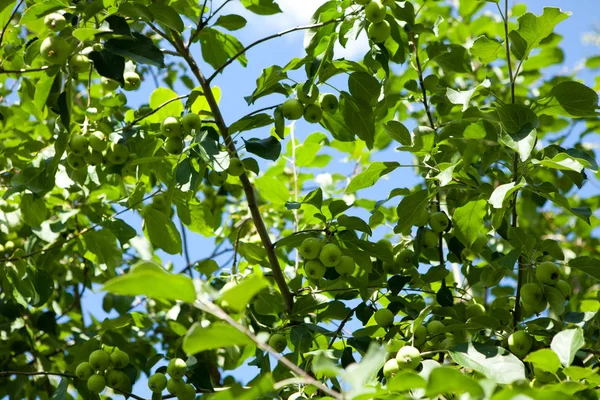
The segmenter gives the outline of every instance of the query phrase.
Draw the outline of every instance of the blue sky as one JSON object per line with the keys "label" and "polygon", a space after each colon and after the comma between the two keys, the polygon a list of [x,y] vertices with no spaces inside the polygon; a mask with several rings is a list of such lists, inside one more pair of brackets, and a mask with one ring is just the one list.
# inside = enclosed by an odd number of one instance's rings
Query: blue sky
{"label": "blue sky", "polygon": [[[249,62],[247,68],[241,67],[237,62],[233,64],[213,82],[222,89],[221,108],[227,123],[231,123],[253,110],[282,102],[284,96],[276,95],[260,100],[250,108],[243,98],[253,92],[256,79],[264,68],[274,64],[282,66],[294,57],[304,56],[303,43],[303,32],[296,32],[255,47],[247,54]],[[559,25],[556,31],[564,37],[562,45],[566,55],[565,64],[558,69],[566,73],[571,71],[587,56],[600,54],[600,49],[589,45],[584,45],[581,40],[583,33],[590,31],[600,22],[600,7],[595,0],[582,0],[565,2],[561,0],[530,0],[525,2],[531,12],[540,14],[544,6],[557,6],[574,13],[571,17]],[[248,18],[248,25],[243,29],[234,33],[245,45],[257,39],[288,28],[309,23],[311,12],[324,2],[320,0],[281,0],[281,6],[285,13],[269,17],[254,16],[247,13],[237,4],[227,5],[221,13],[226,14],[238,12]],[[361,196],[377,199],[385,198],[392,187],[399,186],[409,187],[416,182],[416,178],[410,176],[407,169],[396,170],[392,177],[394,184],[383,182],[371,189],[360,192]],[[213,242],[198,235],[188,233],[191,259],[196,260],[207,256],[213,248]],[[136,106],[146,102],[154,87],[152,79],[146,79],[138,92],[128,92],[129,105]],[[88,291],[84,299],[84,310],[102,319],[105,315],[101,308],[102,293],[92,293]],[[336,56],[360,60],[367,48],[366,40],[363,36],[359,42],[336,54]],[[410,162],[409,156],[391,149],[373,156],[372,160]],[[324,131],[319,125],[311,125],[300,121],[295,126],[296,136],[302,138],[313,132]],[[349,173],[352,166],[345,162],[343,158],[334,158],[332,168],[338,171],[345,171]],[[134,390],[136,394],[149,397],[150,393],[143,379],[138,382]],[[178,271],[185,263],[182,257],[162,255],[164,261],[173,261]],[[141,218],[130,214],[125,219],[141,233]],[[265,128],[245,134],[245,138],[256,137],[266,137],[269,133],[269,129]],[[589,85],[593,84],[593,77],[589,72],[578,75]],[[201,65],[206,76],[212,74],[212,69],[206,65]],[[177,87],[179,94],[188,93],[182,84]],[[199,45],[194,45],[194,53],[200,58]],[[598,192],[598,187],[588,186],[588,190]],[[385,229],[378,229],[377,235],[385,233]],[[304,77],[291,74],[299,79]],[[215,4],[220,4],[220,0],[215,0]]]}

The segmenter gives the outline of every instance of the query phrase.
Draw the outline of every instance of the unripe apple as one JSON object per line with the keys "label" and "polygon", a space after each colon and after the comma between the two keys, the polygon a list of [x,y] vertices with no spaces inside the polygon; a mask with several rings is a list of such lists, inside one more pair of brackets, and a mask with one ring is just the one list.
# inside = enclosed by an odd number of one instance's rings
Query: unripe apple
{"label": "unripe apple", "polygon": [[120,369],[124,368],[125,367],[129,364],[129,355],[125,352],[122,351],[118,349],[117,349],[111,353],[109,357],[111,363],[115,368]]}
{"label": "unripe apple", "polygon": [[104,371],[109,365],[109,361],[110,361],[108,353],[103,350],[96,350],[91,353],[88,360],[90,365],[97,371]]}
{"label": "unripe apple", "polygon": [[403,346],[398,352],[396,356],[396,360],[398,364],[400,369],[416,369],[419,365],[421,361],[421,357],[420,353],[418,349],[412,346]]}
{"label": "unripe apple", "polygon": [[189,113],[184,115],[181,119],[181,123],[183,128],[183,131],[187,134],[192,134],[192,131],[197,134],[201,130],[202,122],[198,114],[194,113]]}
{"label": "unripe apple", "polygon": [[152,208],[159,210],[165,213],[170,209],[170,203],[168,202],[168,198],[166,194],[164,193],[159,193],[155,195],[154,195],[152,199],[152,203],[151,204]]}
{"label": "unripe apple", "polygon": [[181,138],[181,127],[180,123],[177,118],[173,117],[168,117],[161,123],[161,132],[167,137],[176,137]]}
{"label": "unripe apple", "polygon": [[309,260],[315,259],[318,257],[321,250],[323,246],[322,242],[316,238],[306,238],[302,243],[298,249],[299,253],[301,254],[304,259]]}
{"label": "unripe apple", "polygon": [[124,82],[125,80],[124,90],[129,91],[137,90],[140,86],[141,82],[141,78],[140,77],[136,72],[132,71],[128,71],[123,74]]}
{"label": "unripe apple", "polygon": [[99,131],[94,131],[89,135],[88,140],[89,147],[93,150],[99,152],[101,152],[105,150],[107,146],[107,143],[106,138],[103,132]]}
{"label": "unripe apple", "polygon": [[396,257],[395,259],[395,263],[403,269],[407,269],[412,267],[413,265],[413,261],[414,253],[412,250],[408,249],[403,249]]}
{"label": "unripe apple", "polygon": [[89,59],[86,55],[80,54],[75,54],[70,57],[69,62],[69,67],[73,74],[77,74],[89,71],[91,64]]}
{"label": "unripe apple", "polygon": [[226,171],[221,171],[211,170],[208,175],[208,180],[211,185],[216,186],[220,186],[227,180],[228,174]]}
{"label": "unripe apple", "polygon": [[81,362],[77,367],[75,371],[75,375],[80,379],[86,381],[94,374],[94,368],[87,362]]}
{"label": "unripe apple", "polygon": [[369,25],[367,32],[369,37],[373,42],[378,43],[382,43],[386,41],[389,37],[391,33],[391,29],[390,25],[387,21],[383,20],[383,21],[377,23],[373,23]]}
{"label": "unripe apple", "polygon": [[567,281],[561,279],[555,284],[555,288],[559,290],[567,300],[571,297],[572,289],[570,285]]}
{"label": "unripe apple", "polygon": [[436,212],[430,215],[429,221],[429,225],[434,232],[440,233],[445,231],[450,225],[450,220],[447,215],[443,212]]}
{"label": "unripe apple", "polygon": [[87,387],[90,392],[98,394],[102,392],[105,389],[106,385],[106,381],[103,375],[95,374],[88,379],[87,383]]}
{"label": "unripe apple", "polygon": [[466,318],[468,319],[479,316],[484,315],[485,315],[486,311],[485,307],[481,304],[472,304],[467,307],[466,312]]}
{"label": "unripe apple", "polygon": [[385,363],[383,367],[383,373],[386,379],[389,379],[396,375],[400,370],[400,368],[396,359],[392,358]]}
{"label": "unripe apple", "polygon": [[343,255],[341,259],[339,264],[335,266],[335,269],[337,273],[343,276],[347,275],[351,275],[354,273],[356,265],[353,258],[349,256]]}
{"label": "unripe apple", "polygon": [[180,400],[195,400],[196,396],[196,391],[194,387],[190,384],[185,384],[183,389],[182,392],[177,395],[177,399]]}
{"label": "unripe apple", "polygon": [[69,166],[75,170],[79,170],[84,169],[87,165],[83,157],[81,157],[73,153],[69,153],[67,156],[67,162]]}
{"label": "unripe apple", "polygon": [[66,19],[62,14],[56,13],[52,13],[45,16],[44,21],[45,26],[50,30],[54,32],[57,32],[65,28],[66,24]]}
{"label": "unripe apple", "polygon": [[82,135],[78,134],[72,134],[68,144],[70,152],[74,154],[79,156],[83,156],[88,150],[88,138]]}
{"label": "unripe apple", "polygon": [[402,270],[398,263],[394,261],[394,262],[391,263],[385,262],[382,263],[382,268],[386,274],[393,275],[400,274]]}
{"label": "unripe apple", "polygon": [[305,275],[309,278],[314,280],[318,280],[322,278],[326,271],[326,267],[317,259],[312,260],[305,261],[304,267]]}
{"label": "unripe apple", "polygon": [[280,353],[284,351],[287,346],[287,340],[284,335],[277,333],[275,334],[274,334],[269,338],[268,345],[272,348],[277,352]]}
{"label": "unripe apple", "polygon": [[232,158],[231,157],[229,166],[227,170],[228,174],[234,176],[241,176],[245,171],[245,169],[242,161],[238,158]]}
{"label": "unripe apple", "polygon": [[105,378],[107,386],[113,388],[120,388],[124,386],[129,380],[128,375],[124,371],[117,369],[109,369],[106,373]]}
{"label": "unripe apple", "polygon": [[378,0],[373,0],[368,4],[366,5],[365,10],[365,16],[368,21],[372,23],[378,23],[384,21],[387,13],[386,7]]}
{"label": "unripe apple", "polygon": [[526,309],[536,314],[540,313],[545,310],[547,306],[547,302],[545,298],[541,288],[537,284],[533,283],[529,283],[521,286],[521,297],[523,305]]}
{"label": "unripe apple", "polygon": [[427,324],[426,328],[428,336],[430,336],[430,340],[434,343],[438,343],[444,339],[445,335],[443,334],[445,329],[445,325],[441,321],[437,320],[432,320]]}
{"label": "unripe apple", "polygon": [[327,94],[323,94],[320,96],[320,100],[319,102],[322,110],[327,113],[335,113],[338,108],[339,104],[339,100],[338,99],[335,95],[330,93],[325,93]]}
{"label": "unripe apple", "polygon": [[296,89],[297,97],[299,101],[305,104],[312,104],[316,102],[319,96],[319,90],[316,85],[312,85],[308,94],[304,92],[304,83],[297,85]]}
{"label": "unripe apple", "polygon": [[184,392],[185,388],[185,383],[183,380],[179,379],[169,379],[166,387],[169,393],[173,395],[177,395]]}
{"label": "unripe apple", "polygon": [[66,40],[56,36],[52,36],[45,38],[40,47],[40,55],[47,61],[53,64],[62,64],[69,58],[71,50],[69,45]]}
{"label": "unripe apple", "polygon": [[184,143],[182,139],[179,137],[168,137],[164,145],[165,150],[170,154],[174,155],[178,155],[182,153],[184,147]]}
{"label": "unripe apple", "polygon": [[119,86],[119,83],[116,81],[105,77],[101,77],[101,84],[102,88],[106,91],[112,91],[116,90]]}
{"label": "unripe apple", "polygon": [[560,271],[557,265],[551,262],[543,262],[538,264],[536,268],[536,277],[541,283],[553,286],[559,281],[560,277]]}
{"label": "unripe apple", "polygon": [[156,373],[151,376],[150,377],[148,381],[148,386],[150,390],[154,393],[162,393],[162,391],[166,388],[167,384],[167,379],[165,375],[161,373]]}
{"label": "unripe apple", "polygon": [[433,248],[437,246],[439,242],[439,234],[430,229],[426,228],[423,230],[422,237],[422,241],[423,247],[428,248]]}
{"label": "unripe apple", "polygon": [[413,325],[411,330],[413,335],[415,345],[419,345],[425,342],[427,338],[427,330],[425,326],[421,325],[415,326]]}
{"label": "unripe apple", "polygon": [[392,325],[394,321],[394,315],[391,310],[390,310],[386,308],[382,308],[382,309],[377,310],[374,315],[375,322],[381,327],[386,328]]}
{"label": "unripe apple", "polygon": [[170,360],[167,367],[167,373],[170,377],[174,379],[179,380],[184,376],[187,370],[187,365],[184,360],[179,358],[175,358]]}
{"label": "unripe apple", "polygon": [[533,343],[533,338],[526,332],[521,330],[515,332],[509,336],[508,341],[508,345],[511,352],[521,359],[525,357],[529,352],[531,348]]}
{"label": "unripe apple", "polygon": [[329,243],[324,245],[319,255],[319,259],[325,267],[334,267],[340,263],[342,255],[341,251],[337,245],[333,243]]}
{"label": "unripe apple", "polygon": [[104,157],[102,153],[101,152],[92,150],[92,151],[86,153],[83,157],[84,160],[87,165],[91,165],[93,166],[100,165],[104,162]]}
{"label": "unripe apple", "polygon": [[107,151],[106,157],[107,161],[113,164],[117,165],[121,165],[125,163],[128,159],[129,153],[128,147],[126,145],[118,143],[111,143]]}
{"label": "unripe apple", "polygon": [[289,120],[296,120],[300,119],[303,115],[304,111],[304,106],[299,100],[295,99],[288,99],[283,103],[282,108],[282,113],[285,118]]}
{"label": "unripe apple", "polygon": [[322,118],[323,114],[321,108],[318,104],[309,104],[305,106],[305,107],[303,115],[305,120],[310,123],[318,123]]}

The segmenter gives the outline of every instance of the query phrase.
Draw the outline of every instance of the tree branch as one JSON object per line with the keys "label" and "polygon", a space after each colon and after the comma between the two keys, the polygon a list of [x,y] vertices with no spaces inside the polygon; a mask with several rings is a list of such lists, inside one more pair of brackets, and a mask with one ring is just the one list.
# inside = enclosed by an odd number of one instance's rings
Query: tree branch
{"label": "tree branch", "polygon": [[20,0],[8,19],[0,34],[0,48],[6,31],[10,25],[13,19],[21,5],[23,4],[24,0]]}
{"label": "tree branch", "polygon": [[185,95],[182,95],[168,100],[161,104],[155,109],[142,116],[135,119],[130,123],[123,127],[116,130],[114,131],[117,132],[121,132],[131,128],[141,121],[157,112],[162,108],[173,102],[181,100],[189,97],[191,95],[189,94]]}
{"label": "tree branch", "polygon": [[343,329],[346,324],[354,314],[358,308],[362,303],[359,303],[359,305],[355,307],[349,312],[348,313],[340,323],[334,334],[331,339],[328,346],[328,349],[331,349],[336,339]]}
{"label": "tree branch", "polygon": [[30,69],[7,70],[0,67],[0,74],[8,74],[12,73],[17,74],[22,74],[27,73],[38,72],[47,70],[52,68],[55,66],[42,66],[42,67]]}

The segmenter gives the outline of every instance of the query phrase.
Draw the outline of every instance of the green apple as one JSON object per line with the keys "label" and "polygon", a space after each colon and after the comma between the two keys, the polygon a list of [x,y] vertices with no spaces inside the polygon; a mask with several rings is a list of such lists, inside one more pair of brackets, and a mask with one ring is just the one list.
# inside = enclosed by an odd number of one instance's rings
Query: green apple
{"label": "green apple", "polygon": [[220,186],[227,180],[228,174],[226,171],[221,171],[211,170],[208,175],[208,180],[211,185],[216,186]]}
{"label": "green apple", "polygon": [[382,308],[382,309],[377,310],[374,315],[375,322],[381,327],[386,328],[392,325],[394,321],[394,315],[391,310],[390,310],[386,308]]}
{"label": "green apple", "polygon": [[102,153],[94,150],[91,151],[86,153],[83,157],[84,160],[87,165],[91,165],[93,166],[100,165],[104,162],[104,157]]}
{"label": "green apple", "polygon": [[398,263],[394,261],[394,262],[391,263],[387,262],[383,262],[382,264],[382,268],[386,274],[393,275],[400,274],[402,270]]}
{"label": "green apple", "polygon": [[436,212],[430,215],[429,221],[429,225],[434,232],[440,233],[445,231],[450,225],[450,221],[447,215],[443,212]]}
{"label": "green apple", "polygon": [[304,240],[298,249],[299,253],[301,254],[304,259],[309,260],[315,259],[318,257],[321,250],[323,246],[323,244],[319,239],[310,237]]}
{"label": "green apple", "polygon": [[305,83],[301,83],[303,84],[298,84],[296,88],[296,92],[298,100],[304,104],[312,104],[316,102],[319,97],[319,90],[316,85],[312,85],[308,94],[304,90]]}
{"label": "green apple", "polygon": [[53,32],[57,32],[65,28],[67,22],[65,18],[62,14],[56,13],[51,13],[46,15],[44,19],[44,23],[47,28]]}
{"label": "green apple", "polygon": [[41,42],[40,51],[40,55],[47,61],[53,64],[62,64],[70,57],[71,49],[68,43],[65,39],[55,36],[49,36]]}
{"label": "green apple", "polygon": [[322,119],[323,113],[320,106],[317,104],[309,104],[305,106],[305,107],[303,115],[305,120],[310,123],[317,123]]}
{"label": "green apple", "polygon": [[445,325],[441,321],[437,320],[433,320],[428,323],[426,327],[427,333],[433,343],[437,343],[445,339],[444,331],[445,329]]}
{"label": "green apple", "polygon": [[538,264],[536,268],[536,277],[541,283],[553,286],[559,281],[560,277],[560,271],[557,265],[552,262],[543,262]]}
{"label": "green apple", "polygon": [[125,82],[124,89],[124,90],[129,91],[137,90],[140,87],[141,83],[141,79],[139,75],[135,72],[133,71],[128,71],[123,74],[123,78]]}
{"label": "green apple", "polygon": [[94,374],[94,368],[87,362],[81,362],[77,367],[75,371],[75,375],[78,377],[76,378],[86,381]]}
{"label": "green apple", "polygon": [[567,300],[571,297],[572,289],[570,285],[567,281],[561,279],[556,282],[555,287],[555,288],[559,290]]}
{"label": "green apple", "polygon": [[105,389],[106,385],[106,381],[104,376],[98,374],[94,374],[88,379],[87,383],[87,387],[90,392],[98,394],[102,392]]}
{"label": "green apple", "polygon": [[325,267],[334,267],[340,263],[342,255],[341,251],[337,245],[333,243],[329,243],[324,245],[319,255],[319,259]]}
{"label": "green apple", "polygon": [[113,388],[120,388],[124,386],[129,380],[128,375],[124,371],[117,369],[110,369],[105,373],[106,386]]}
{"label": "green apple", "polygon": [[420,353],[418,349],[412,346],[404,346],[397,352],[396,356],[396,360],[401,370],[402,369],[410,369],[414,370],[418,367],[421,361],[421,357]]}
{"label": "green apple", "polygon": [[151,376],[150,377],[148,381],[148,386],[150,390],[154,393],[162,393],[162,391],[166,388],[167,384],[167,379],[165,375],[161,373],[156,373]]}
{"label": "green apple", "polygon": [[170,154],[174,155],[178,155],[182,153],[184,147],[184,143],[182,139],[179,137],[168,137],[164,145],[165,150]]}
{"label": "green apple", "polygon": [[351,275],[354,273],[356,265],[354,260],[353,258],[349,256],[343,255],[341,259],[339,264],[335,266],[335,269],[337,273],[343,276],[347,275]]}
{"label": "green apple", "polygon": [[84,72],[90,71],[91,64],[89,59],[86,55],[80,54],[74,54],[69,59],[69,67],[72,73],[77,74]]}
{"label": "green apple", "polygon": [[305,275],[309,278],[314,280],[318,280],[322,278],[326,271],[326,267],[317,259],[313,259],[315,260],[310,260],[306,261],[304,265],[304,269]]}
{"label": "green apple", "polygon": [[172,116],[165,118],[161,125],[161,132],[167,137],[176,137],[180,138],[182,136],[181,131],[181,125],[178,119]]}
{"label": "green apple", "polygon": [[189,113],[184,115],[181,119],[181,123],[183,128],[183,131],[187,134],[192,134],[192,131],[197,134],[201,130],[202,122],[198,114],[194,113]]}
{"label": "green apple", "polygon": [[339,100],[338,99],[335,95],[330,93],[326,93],[321,95],[319,101],[322,111],[326,112],[327,113],[335,113],[338,108],[339,104]]}
{"label": "green apple", "polygon": [[179,358],[175,358],[170,360],[167,367],[167,374],[172,378],[178,380],[182,378],[185,374],[187,370],[187,364],[183,359]]}
{"label": "green apple", "polygon": [[285,118],[289,120],[296,120],[300,119],[303,115],[304,111],[304,106],[299,100],[295,99],[288,99],[283,103],[282,108],[282,113]]}
{"label": "green apple", "polygon": [[73,153],[69,153],[67,156],[67,162],[70,167],[75,170],[79,170],[84,169],[87,165],[83,157],[77,155]]}
{"label": "green apple", "polygon": [[415,326],[413,325],[411,329],[413,334],[414,342],[415,345],[419,345],[425,342],[427,338],[427,330],[425,326],[421,325]]}
{"label": "green apple", "polygon": [[99,131],[94,131],[89,135],[88,140],[89,147],[93,150],[99,152],[101,152],[105,150],[107,146],[107,143],[106,138],[103,132]]}
{"label": "green apple", "polygon": [[373,23],[369,25],[367,32],[369,37],[373,42],[378,43],[382,43],[386,41],[389,37],[391,32],[391,28],[389,23],[384,20],[377,23]]}
{"label": "green apple", "polygon": [[166,387],[169,393],[173,395],[177,395],[184,392],[185,388],[185,383],[183,380],[179,379],[169,379]]}
{"label": "green apple", "polygon": [[170,208],[170,203],[169,203],[167,195],[164,193],[159,193],[155,195],[154,195],[152,199],[152,203],[151,204],[152,208],[159,210],[166,213]]}
{"label": "green apple", "polygon": [[472,304],[467,307],[466,312],[466,318],[468,319],[479,316],[484,315],[485,315],[486,311],[485,306],[481,304]]}
{"label": "green apple", "polygon": [[90,365],[97,371],[103,371],[107,369],[110,361],[109,354],[103,350],[94,350],[90,355],[88,360]]}
{"label": "green apple", "polygon": [[78,134],[73,134],[70,139],[68,145],[70,152],[74,154],[79,156],[83,156],[88,150],[88,138],[82,135]]}
{"label": "green apple", "polygon": [[181,394],[180,392],[177,397],[178,400],[195,400],[196,396],[196,391],[193,385],[189,384],[185,384]]}
{"label": "green apple", "polygon": [[373,0],[368,4],[366,5],[365,10],[365,15],[367,20],[372,23],[378,23],[384,21],[387,13],[386,7],[378,0]]}
{"label": "green apple", "polygon": [[437,246],[439,242],[439,234],[434,231],[430,229],[426,228],[424,230],[423,228],[422,239],[422,243],[424,248],[433,248]]}
{"label": "green apple", "polygon": [[128,159],[129,153],[128,147],[126,145],[118,143],[111,143],[107,151],[106,157],[107,161],[113,164],[117,165],[121,165],[125,163]]}
{"label": "green apple", "polygon": [[383,373],[386,379],[389,379],[396,375],[400,370],[400,368],[396,359],[392,358],[385,363],[383,367]]}
{"label": "green apple", "polygon": [[528,354],[531,348],[533,343],[533,339],[527,332],[523,331],[517,331],[509,336],[508,340],[508,344],[510,351],[518,357],[522,359]]}
{"label": "green apple", "polygon": [[269,338],[268,343],[269,346],[279,353],[283,352],[287,346],[287,340],[284,335],[277,333],[275,333]]}
{"label": "green apple", "polygon": [[109,357],[111,363],[115,368],[120,369],[124,368],[125,367],[129,364],[129,355],[125,352],[122,351],[118,349],[117,349],[111,353]]}
{"label": "green apple", "polygon": [[545,298],[541,288],[537,284],[533,283],[529,283],[522,286],[521,291],[521,297],[523,304],[524,308],[533,313],[538,314],[544,311],[547,306],[547,302]]}
{"label": "green apple", "polygon": [[116,90],[119,86],[119,83],[116,81],[105,77],[101,77],[101,85],[104,91],[112,91]]}
{"label": "green apple", "polygon": [[228,174],[234,176],[241,176],[245,171],[245,169],[242,161],[238,158],[232,158],[231,157],[229,166],[227,170]]}
{"label": "green apple", "polygon": [[403,269],[407,269],[412,267],[413,265],[414,252],[412,250],[408,249],[403,249],[396,257],[395,259],[395,263]]}

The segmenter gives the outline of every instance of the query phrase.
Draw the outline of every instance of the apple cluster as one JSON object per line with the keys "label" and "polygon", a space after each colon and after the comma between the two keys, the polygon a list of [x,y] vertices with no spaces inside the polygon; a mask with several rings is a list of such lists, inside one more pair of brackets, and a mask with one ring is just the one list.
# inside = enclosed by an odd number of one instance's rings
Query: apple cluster
{"label": "apple cluster", "polygon": [[107,386],[114,389],[129,390],[131,383],[129,377],[123,370],[129,363],[129,357],[127,353],[122,351],[114,347],[110,353],[101,349],[93,351],[90,355],[87,362],[83,362],[78,365],[75,371],[75,375],[82,380],[87,381],[87,387],[90,392],[98,394],[102,392]]}
{"label": "apple cluster", "polygon": [[521,298],[522,306],[526,314],[538,314],[542,312],[547,308],[548,304],[545,293],[544,287],[547,286],[553,287],[561,293],[566,300],[571,296],[571,286],[567,281],[560,279],[560,272],[559,267],[554,263],[549,261],[545,261],[538,264],[535,270],[535,275],[538,283],[531,282],[526,284],[521,287]]}
{"label": "apple cluster", "polygon": [[399,349],[395,356],[386,362],[383,367],[383,374],[388,380],[394,377],[399,372],[402,370],[414,370],[418,368],[422,360],[420,352],[417,348],[409,345],[406,345]]}
{"label": "apple cluster", "polygon": [[326,269],[333,267],[340,276],[353,275],[356,266],[354,261],[351,257],[343,255],[339,247],[334,243],[325,243],[317,238],[307,238],[302,243],[298,249],[305,261],[304,266],[304,272],[307,277],[314,280],[319,280],[325,275]]}
{"label": "apple cluster", "polygon": [[305,83],[296,85],[296,92],[297,98],[289,99],[285,101],[281,107],[282,115],[289,120],[297,120],[303,117],[308,123],[317,123],[321,121],[324,113],[335,113],[338,107],[339,102],[336,96],[330,93],[319,95],[319,88],[315,85],[308,85]]}
{"label": "apple cluster", "polygon": [[366,19],[369,23],[367,30],[368,37],[375,43],[383,43],[388,39],[391,33],[391,27],[388,21],[386,21],[387,11],[387,6],[394,6],[395,0],[355,0],[355,3],[359,5],[365,5],[364,11]]}
{"label": "apple cluster", "polygon": [[194,400],[196,397],[196,391],[193,385],[184,382],[183,378],[187,371],[187,363],[182,359],[176,358],[170,360],[167,366],[167,375],[169,375],[169,380],[164,373],[157,372],[150,376],[148,380],[148,388],[154,393],[161,394],[166,388],[170,394],[176,396],[178,400]]}
{"label": "apple cluster", "polygon": [[89,165],[95,166],[102,165],[121,165],[125,163],[129,160],[130,154],[128,147],[123,142],[111,143],[108,142],[103,132],[99,131],[94,131],[85,135],[78,133],[71,134],[68,145],[67,162],[70,167],[75,170],[80,170]]}

